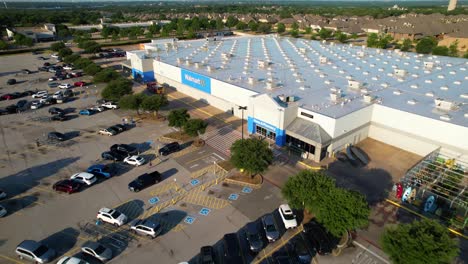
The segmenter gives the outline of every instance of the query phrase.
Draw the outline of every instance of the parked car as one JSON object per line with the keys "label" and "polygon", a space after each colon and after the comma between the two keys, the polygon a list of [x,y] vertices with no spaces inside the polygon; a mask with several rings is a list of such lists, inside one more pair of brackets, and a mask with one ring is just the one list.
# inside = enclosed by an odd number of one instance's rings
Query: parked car
{"label": "parked car", "polygon": [[56,103],[56,99],[46,96],[48,97],[44,97],[39,100],[40,103],[44,105],[49,105],[54,104]]}
{"label": "parked car", "polygon": [[89,186],[96,182],[97,180],[96,176],[93,175],[93,174],[85,172],[79,172],[81,173],[76,173],[71,176],[70,179],[73,180],[74,180],[87,185]]}
{"label": "parked car", "polygon": [[124,160],[124,162],[130,165],[137,166],[143,165],[146,161],[142,156],[134,155],[132,156],[126,157]]}
{"label": "parked car", "polygon": [[92,256],[102,262],[110,260],[112,257],[112,250],[97,242],[91,241],[87,241],[82,245],[81,250],[84,254],[87,254]]}
{"label": "parked car", "polygon": [[223,238],[223,243],[224,255],[228,257],[240,256],[241,254],[239,242],[236,233],[227,233],[229,234],[225,234]]}
{"label": "parked car", "polygon": [[17,113],[18,109],[18,107],[17,106],[13,104],[14,105],[10,105],[5,108],[6,111],[10,114]]}
{"label": "parked car", "polygon": [[77,81],[79,82],[75,82],[74,85],[76,87],[81,87],[86,86],[86,82],[82,81]]}
{"label": "parked car", "polygon": [[48,139],[51,140],[55,140],[62,141],[66,140],[66,138],[64,134],[57,132],[49,132],[48,135]]}
{"label": "parked car", "polygon": [[63,97],[63,93],[60,89],[59,91],[56,91],[52,96],[52,98],[58,99],[57,98]]}
{"label": "parked car", "polygon": [[247,241],[248,241],[250,250],[256,253],[263,249],[263,240],[262,235],[260,231],[260,229],[257,223],[253,222],[247,224],[245,229]]}
{"label": "parked car", "polygon": [[125,125],[119,124],[115,124],[117,125],[112,126],[117,128],[120,130],[118,131],[123,131],[127,130],[127,127]]}
{"label": "parked car", "polygon": [[40,101],[36,100],[31,102],[31,107],[29,108],[34,109],[38,109],[42,107],[43,105]]}
{"label": "parked car", "polygon": [[82,75],[82,73],[80,72],[71,72],[71,74],[75,77],[81,77]]}
{"label": "parked car", "polygon": [[49,77],[48,81],[56,81],[57,79],[57,77],[56,76],[52,76],[50,77]]}
{"label": "parked car", "polygon": [[134,180],[128,184],[129,191],[138,192],[152,185],[159,183],[161,180],[161,174],[157,171],[156,171],[149,173],[145,173],[139,176]]}
{"label": "parked car", "polygon": [[[52,65],[48,62],[45,62],[43,65],[43,67],[49,67]],[[43,58],[44,60],[47,58]]]}
{"label": "parked car", "polygon": [[16,107],[19,109],[24,109],[25,107],[28,103],[28,101],[26,100],[20,100],[16,103]]}
{"label": "parked car", "polygon": [[97,215],[97,219],[102,221],[116,226],[120,226],[124,225],[127,221],[127,216],[120,212],[114,209],[110,209],[105,207],[100,209]]}
{"label": "parked car", "polygon": [[3,100],[10,100],[15,99],[14,95],[10,94],[5,94],[1,96],[0,99]]}
{"label": "parked car", "polygon": [[278,239],[280,234],[274,220],[274,218],[272,214],[269,214],[262,217],[262,222],[263,228],[265,232],[267,239],[269,242],[273,242],[277,240]]}
{"label": "parked car", "polygon": [[104,110],[106,109],[101,106],[95,106],[91,108],[90,109],[96,112],[101,112],[106,111]]}
{"label": "parked car", "polygon": [[71,66],[67,65],[62,68],[65,70],[73,70],[75,69]]}
{"label": "parked car", "polygon": [[310,243],[311,247],[315,249],[319,255],[324,255],[331,254],[332,250],[336,248],[339,242],[339,238],[335,237],[331,234],[320,224],[313,219],[309,222],[304,225],[303,233],[306,240]]}
{"label": "parked car", "polygon": [[25,240],[17,246],[15,251],[20,259],[24,259],[38,263],[47,263],[51,261],[55,257],[56,253],[53,249],[47,247],[47,246],[35,241],[31,240]]}
{"label": "parked car", "polygon": [[123,128],[122,130],[120,127],[113,125],[115,126],[111,126],[107,129],[111,129],[114,130],[117,134],[121,132],[123,132]]}
{"label": "parked car", "polygon": [[297,222],[296,217],[288,204],[281,204],[278,210],[284,225],[286,229],[294,228],[297,227]]}
{"label": "parked car", "polygon": [[131,224],[131,230],[135,233],[136,233],[150,237],[154,239],[155,238],[161,233],[162,229],[161,225],[152,221],[148,219],[144,220],[139,219],[135,219]]}
{"label": "parked car", "polygon": [[6,216],[8,212],[7,211],[5,207],[1,205],[0,206],[0,218],[5,216],[5,214]]}
{"label": "parked car", "polygon": [[89,115],[87,116],[92,115],[95,113],[93,110],[89,109],[82,109],[84,110],[80,110],[79,113],[81,115]]}
{"label": "parked car", "polygon": [[135,155],[138,153],[137,148],[134,147],[127,144],[115,144],[110,147],[111,152],[112,151],[118,151],[126,154],[127,155]]}
{"label": "parked car", "polygon": [[48,85],[49,88],[54,88],[58,86],[59,84],[56,82],[49,82]]}
{"label": "parked car", "polygon": [[48,92],[43,90],[44,91],[39,91],[32,95],[32,98],[41,98],[45,96],[48,96]]}
{"label": "parked car", "polygon": [[87,170],[87,172],[92,174],[96,176],[105,177],[103,178],[108,178],[112,177],[112,175],[110,167],[106,165],[102,164],[97,164],[90,166]]}
{"label": "parked car", "polygon": [[310,264],[312,260],[312,259],[316,254],[315,249],[311,248],[310,250],[309,248],[304,240],[300,237],[296,237],[292,242],[293,247],[295,255],[297,256],[297,260],[299,263]]}
{"label": "parked car", "polygon": [[74,193],[79,191],[83,184],[81,182],[73,180],[67,179],[63,180],[61,180],[57,182],[53,185],[53,190],[61,192],[65,192],[69,194]]}
{"label": "parked car", "polygon": [[20,71],[24,74],[30,74],[33,72],[27,69],[23,69]]}
{"label": "parked car", "polygon": [[117,151],[106,151],[101,154],[101,157],[106,160],[121,161],[122,161],[127,157],[126,153],[124,153]]}
{"label": "parked car", "polygon": [[56,53],[52,54],[49,56],[53,58],[57,58],[60,56]]}
{"label": "parked car", "polygon": [[98,134],[110,136],[116,135],[117,134],[117,130],[116,132],[115,130],[111,128],[106,128],[108,129],[100,129],[98,132]]}
{"label": "parked car", "polygon": [[48,67],[38,67],[38,71],[41,71],[48,72]]}
{"label": "parked car", "polygon": [[72,88],[72,85],[67,83],[63,83],[58,86],[60,89],[67,89]]}
{"label": "parked car", "polygon": [[112,102],[106,102],[101,105],[102,106],[109,109],[117,109],[118,107],[118,105]]}
{"label": "parked car", "polygon": [[68,98],[73,96],[73,90],[69,89],[65,90],[63,92],[63,97]]}
{"label": "parked car", "polygon": [[6,83],[9,85],[13,85],[17,83],[16,79],[8,79]]}
{"label": "parked car", "polygon": [[76,257],[72,257],[64,256],[64,257],[60,259],[57,263],[58,264],[89,264],[89,263],[83,260]]}
{"label": "parked car", "polygon": [[178,142],[173,142],[168,144],[163,147],[158,151],[159,155],[166,156],[174,152],[176,152],[180,150],[180,146]]}
{"label": "parked car", "polygon": [[56,107],[50,107],[48,110],[49,113],[53,115],[62,114],[66,113],[65,112],[63,109]]}
{"label": "parked car", "polygon": [[0,108],[0,115],[6,115],[10,113],[5,109]]}
{"label": "parked car", "polygon": [[199,257],[199,263],[202,264],[215,264],[215,252],[213,247],[211,246],[203,246],[205,247],[201,247]]}
{"label": "parked car", "polygon": [[7,197],[7,193],[4,191],[0,189],[0,200],[2,200],[6,198]]}

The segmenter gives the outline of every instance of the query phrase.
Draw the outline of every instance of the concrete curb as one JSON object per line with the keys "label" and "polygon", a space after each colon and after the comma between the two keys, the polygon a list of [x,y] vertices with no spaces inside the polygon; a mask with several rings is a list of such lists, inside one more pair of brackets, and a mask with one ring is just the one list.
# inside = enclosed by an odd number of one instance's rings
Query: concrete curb
{"label": "concrete curb", "polygon": [[224,182],[233,184],[248,187],[250,187],[254,189],[257,189],[261,188],[263,181],[263,176],[261,176],[262,178],[262,182],[258,184],[247,183],[242,181],[232,179],[228,178],[225,179]]}

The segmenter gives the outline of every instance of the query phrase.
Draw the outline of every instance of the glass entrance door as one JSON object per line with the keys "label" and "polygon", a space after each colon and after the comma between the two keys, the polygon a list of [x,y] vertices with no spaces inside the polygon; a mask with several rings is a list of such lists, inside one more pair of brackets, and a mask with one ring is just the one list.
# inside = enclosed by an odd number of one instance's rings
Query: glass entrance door
{"label": "glass entrance door", "polygon": [[256,134],[262,135],[262,136],[272,140],[274,141],[276,138],[276,133],[258,125],[256,125]]}

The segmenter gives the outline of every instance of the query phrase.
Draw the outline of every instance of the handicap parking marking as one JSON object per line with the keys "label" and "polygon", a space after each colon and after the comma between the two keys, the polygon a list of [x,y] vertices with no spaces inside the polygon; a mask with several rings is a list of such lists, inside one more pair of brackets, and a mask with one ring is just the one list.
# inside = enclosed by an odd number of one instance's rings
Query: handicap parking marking
{"label": "handicap parking marking", "polygon": [[157,196],[151,198],[147,201],[152,205],[158,203],[160,200]]}
{"label": "handicap parking marking", "polygon": [[204,215],[202,216],[207,216],[211,211],[211,209],[206,208],[202,208],[199,212],[199,214]]}
{"label": "handicap parking marking", "polygon": [[197,185],[201,182],[199,180],[195,179],[194,179],[190,181],[190,184],[193,186]]}
{"label": "handicap parking marking", "polygon": [[194,222],[196,218],[191,216],[187,216],[184,220],[185,223],[189,224],[193,224],[193,222]]}
{"label": "handicap parking marking", "polygon": [[248,186],[244,187],[243,187],[242,191],[243,193],[247,193],[247,194],[252,192],[252,188],[250,187],[246,187]]}
{"label": "handicap parking marking", "polygon": [[232,193],[234,194],[230,194],[228,198],[229,200],[233,200],[233,201],[238,199],[238,196],[240,196],[236,193]]}

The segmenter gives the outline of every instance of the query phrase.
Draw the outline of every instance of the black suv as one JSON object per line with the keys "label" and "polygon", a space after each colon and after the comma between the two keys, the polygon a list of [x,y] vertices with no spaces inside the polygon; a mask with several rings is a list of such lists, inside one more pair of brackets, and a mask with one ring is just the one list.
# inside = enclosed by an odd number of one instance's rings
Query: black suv
{"label": "black suv", "polygon": [[173,142],[168,144],[163,147],[158,151],[159,155],[166,156],[174,152],[176,152],[180,150],[180,146],[178,142]]}
{"label": "black suv", "polygon": [[310,246],[316,250],[318,254],[322,255],[326,255],[331,253],[333,249],[335,249],[339,242],[339,238],[335,237],[331,234],[320,224],[314,220],[312,220],[308,223],[304,224],[304,228],[303,233],[306,239],[310,244]]}
{"label": "black suv", "polygon": [[137,148],[131,146],[126,144],[115,144],[110,147],[110,151],[117,151],[123,153],[128,156],[129,155],[136,155],[138,151],[137,152]]}
{"label": "black suv", "polygon": [[16,84],[17,80],[16,82],[16,79],[8,79],[7,82],[8,85],[11,85]]}
{"label": "black suv", "polygon": [[228,257],[232,257],[239,256],[241,255],[239,242],[236,233],[230,233],[224,235],[223,240],[224,256]]}
{"label": "black suv", "polygon": [[52,115],[63,115],[65,113],[63,109],[56,107],[53,107],[49,108],[48,112]]}
{"label": "black suv", "polygon": [[128,155],[119,151],[106,151],[101,154],[101,157],[106,160],[121,161],[125,159]]}
{"label": "black suv", "polygon": [[199,264],[215,264],[215,260],[214,262],[215,257],[214,248],[211,246],[205,246],[200,249],[200,251]]}
{"label": "black suv", "polygon": [[148,174],[148,173],[143,174],[138,177],[133,181],[128,184],[129,191],[138,192],[143,189],[150,186],[160,182],[161,180],[161,175],[158,171],[154,171],[154,172]]}
{"label": "black suv", "polygon": [[64,141],[66,138],[64,134],[57,132],[51,132],[49,133],[48,134],[48,138],[49,140],[53,140]]}
{"label": "black suv", "polygon": [[262,234],[261,235],[260,229],[257,223],[253,222],[247,224],[245,229],[247,241],[249,242],[249,247],[252,252],[259,252],[263,247],[264,246]]}

